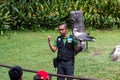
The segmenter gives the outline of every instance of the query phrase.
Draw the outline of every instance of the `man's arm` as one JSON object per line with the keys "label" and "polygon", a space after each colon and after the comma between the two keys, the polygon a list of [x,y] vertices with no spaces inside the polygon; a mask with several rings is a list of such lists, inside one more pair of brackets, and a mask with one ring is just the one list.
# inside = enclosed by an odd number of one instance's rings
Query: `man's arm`
{"label": "man's arm", "polygon": [[48,36],[48,43],[50,48],[52,52],[56,52],[57,48],[57,47],[54,46],[51,41],[52,39],[52,37],[50,36]]}
{"label": "man's arm", "polygon": [[82,41],[77,41],[79,40],[74,39],[74,43],[75,55],[76,55],[80,52],[82,51],[81,42]]}

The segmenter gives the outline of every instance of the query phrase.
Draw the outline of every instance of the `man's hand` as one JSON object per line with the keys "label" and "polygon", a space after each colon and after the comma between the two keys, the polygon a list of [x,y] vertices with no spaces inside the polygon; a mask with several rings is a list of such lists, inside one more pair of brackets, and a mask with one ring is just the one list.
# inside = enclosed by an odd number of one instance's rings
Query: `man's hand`
{"label": "man's hand", "polygon": [[48,40],[49,42],[53,39],[52,38],[51,36],[48,36]]}
{"label": "man's hand", "polygon": [[50,47],[50,50],[51,48],[52,52],[55,52],[57,49],[58,48],[54,46],[51,41],[52,39],[52,37],[50,36],[48,36],[48,43]]}

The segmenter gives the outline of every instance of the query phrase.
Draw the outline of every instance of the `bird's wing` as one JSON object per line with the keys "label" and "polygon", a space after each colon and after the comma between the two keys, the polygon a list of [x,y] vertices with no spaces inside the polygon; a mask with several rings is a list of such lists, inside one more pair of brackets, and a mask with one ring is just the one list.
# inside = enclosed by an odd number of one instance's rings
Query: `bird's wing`
{"label": "bird's wing", "polygon": [[75,36],[77,39],[85,41],[93,41],[93,37],[89,36],[87,33],[83,32],[77,32],[77,34]]}

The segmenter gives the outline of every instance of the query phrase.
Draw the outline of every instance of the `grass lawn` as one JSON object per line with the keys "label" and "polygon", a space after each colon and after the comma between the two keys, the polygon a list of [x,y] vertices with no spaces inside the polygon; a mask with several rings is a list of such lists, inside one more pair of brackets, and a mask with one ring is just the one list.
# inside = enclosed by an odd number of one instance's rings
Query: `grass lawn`
{"label": "grass lawn", "polygon": [[[10,38],[9,40],[7,36],[0,36],[0,64],[6,64],[12,66],[18,65],[24,67],[22,68],[37,70],[45,70],[49,72],[50,73],[56,73],[56,69],[53,68],[52,64],[52,60],[55,56],[56,58],[56,53],[53,53],[51,52],[47,42],[47,36],[49,35],[53,36],[53,42],[54,40],[58,34],[58,32],[54,31],[48,31],[47,33],[45,32],[10,32]],[[120,30],[106,31],[102,31],[96,30],[98,31],[91,31],[90,34],[96,38],[96,41],[94,42],[90,42],[87,51],[79,53],[76,57],[75,62],[75,76],[78,76],[86,78],[93,78],[101,80],[120,80],[120,62],[115,62],[111,61],[110,57],[110,53],[116,45],[120,44]],[[8,74],[8,70],[10,69],[6,68],[0,67],[0,80],[9,80]],[[32,80],[34,75],[35,75],[34,73],[24,72],[24,74],[23,76],[24,80]]]}

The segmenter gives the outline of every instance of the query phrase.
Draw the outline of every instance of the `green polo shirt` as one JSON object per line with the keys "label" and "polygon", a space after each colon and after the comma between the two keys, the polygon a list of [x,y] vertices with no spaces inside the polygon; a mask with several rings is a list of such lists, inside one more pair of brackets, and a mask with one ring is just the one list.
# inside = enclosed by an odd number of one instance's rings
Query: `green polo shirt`
{"label": "green polo shirt", "polygon": [[[74,38],[72,38],[73,41],[75,47],[76,46],[78,45],[78,41]],[[66,38],[63,38],[64,43],[64,45],[66,41],[70,39],[72,39],[69,37],[71,35],[67,36]],[[54,42],[54,46],[57,47],[57,38]]]}

